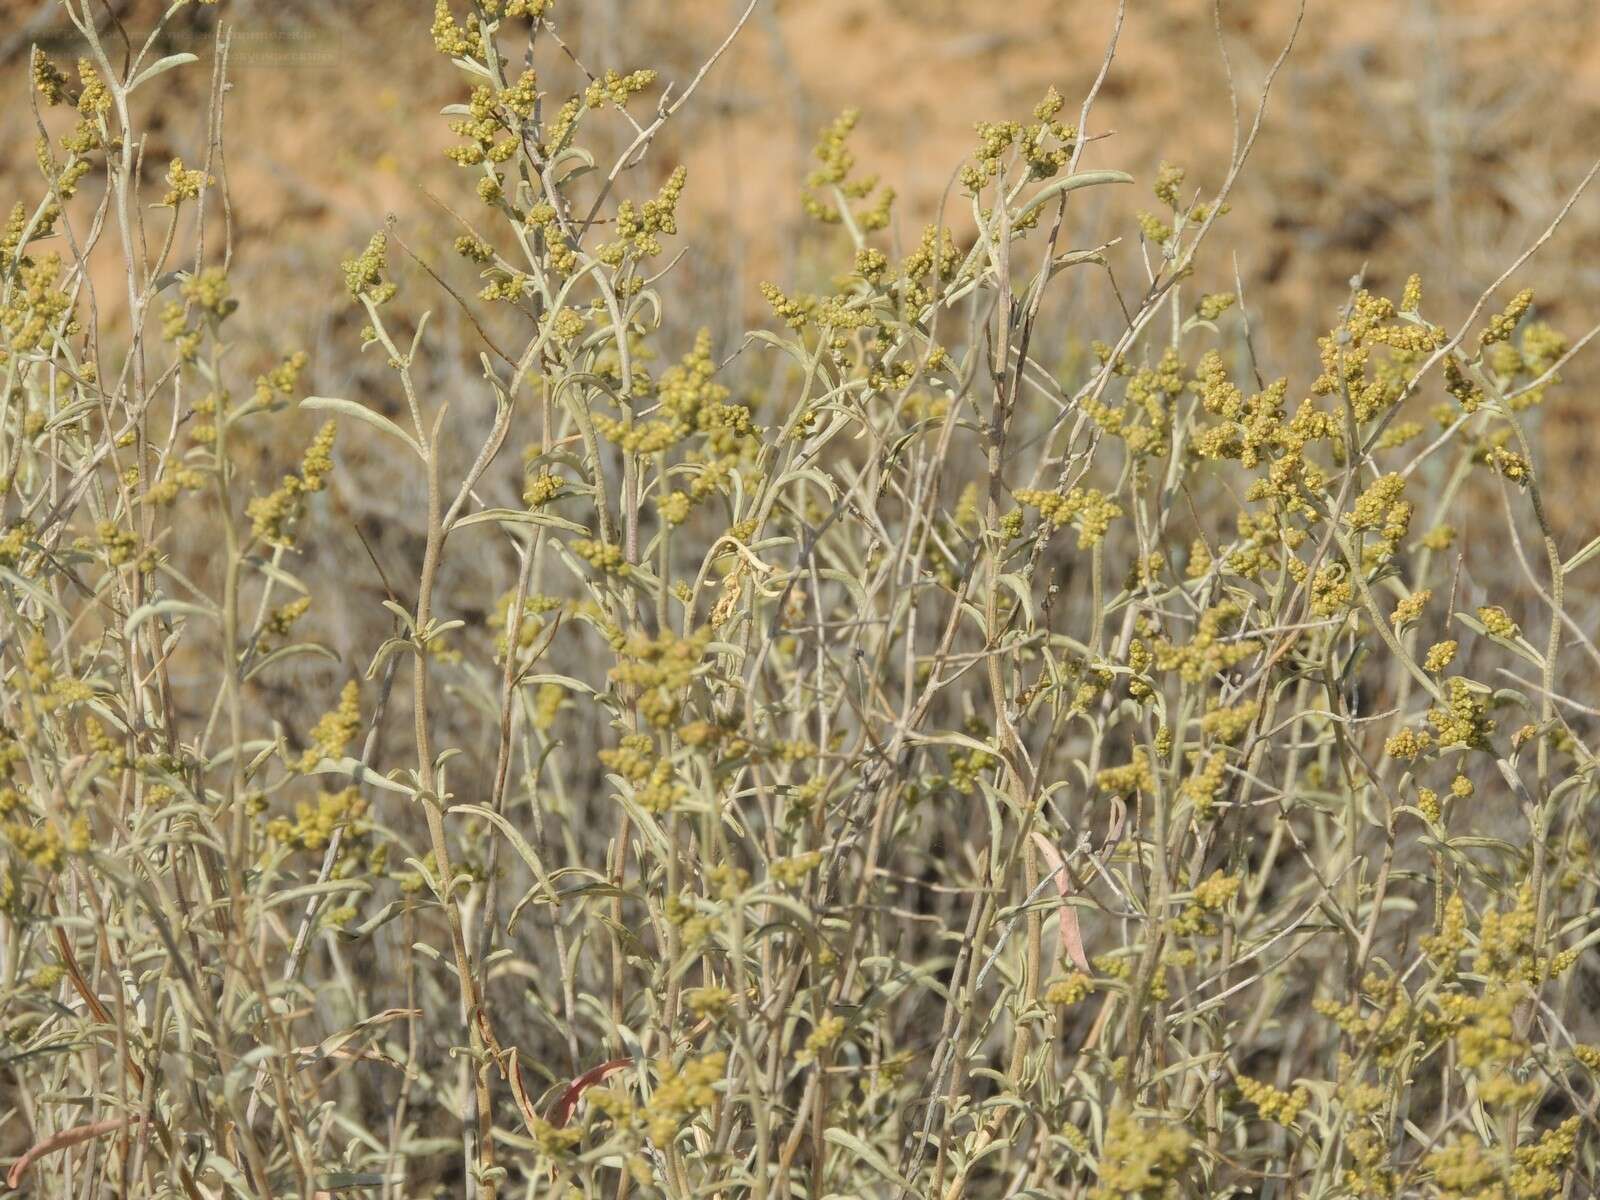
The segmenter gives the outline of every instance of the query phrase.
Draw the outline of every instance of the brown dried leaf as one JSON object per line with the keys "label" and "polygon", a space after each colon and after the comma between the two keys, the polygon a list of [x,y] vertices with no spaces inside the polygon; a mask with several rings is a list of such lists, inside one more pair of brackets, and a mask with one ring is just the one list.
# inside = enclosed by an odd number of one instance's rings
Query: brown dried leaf
{"label": "brown dried leaf", "polygon": [[1035,831],[1032,836],[1035,845],[1052,871],[1059,894],[1064,902],[1060,908],[1057,935],[1057,956],[1062,957],[1066,963],[1087,974],[1092,972],[1084,947],[1076,910],[1068,901],[1071,895],[1071,878],[1062,855],[1042,833]]}

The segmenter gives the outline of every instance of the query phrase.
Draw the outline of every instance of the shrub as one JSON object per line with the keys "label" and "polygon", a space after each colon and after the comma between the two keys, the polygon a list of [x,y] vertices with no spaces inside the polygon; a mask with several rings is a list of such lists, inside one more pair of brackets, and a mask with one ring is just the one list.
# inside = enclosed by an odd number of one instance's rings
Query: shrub
{"label": "shrub", "polygon": [[[14,1183],[47,1195],[706,1195],[1555,1197],[1591,1191],[1595,1048],[1578,1041],[1594,894],[1592,707],[1563,694],[1599,656],[1569,601],[1598,545],[1560,547],[1545,518],[1528,421],[1573,349],[1503,277],[1447,325],[1414,277],[1390,298],[1357,281],[1301,378],[1260,379],[1240,291],[1198,292],[1202,248],[1253,145],[1281,57],[1214,193],[1166,165],[1118,238],[1072,248],[1086,189],[1113,194],[1134,178],[1085,165],[1093,91],[1074,115],[1052,90],[1027,119],[985,123],[954,184],[971,222],[895,239],[893,193],[855,162],[852,112],[824,129],[802,202],[846,252],[820,290],[769,284],[770,328],[671,345],[663,312],[712,323],[670,284],[683,170],[646,182],[655,140],[707,73],[668,88],[649,68],[598,73],[566,92],[552,0],[438,1],[430,36],[467,84],[448,114],[465,183],[450,248],[413,249],[392,223],[342,262],[344,292],[395,399],[305,396],[306,354],[292,348],[252,379],[229,356],[232,292],[230,243],[211,234],[226,178],[218,143],[228,41],[221,35],[204,162],[146,163],[132,97],[194,56],[120,55],[69,0],[86,51],[72,71],[35,52],[42,192],[13,210],[0,250],[4,378],[0,798],[5,832],[0,1000]],[[390,628],[345,657],[296,629],[363,603],[353,562],[342,595],[307,585],[350,445],[377,457],[415,559],[371,564]],[[460,310],[477,338],[477,377],[437,387],[427,303]],[[1089,346],[1057,294],[1078,280],[1117,309],[1115,337]],[[471,621],[463,561],[493,562],[508,586]],[[272,718],[266,695],[320,681],[292,726]],[[609,165],[585,148],[606,123],[631,140]]]}

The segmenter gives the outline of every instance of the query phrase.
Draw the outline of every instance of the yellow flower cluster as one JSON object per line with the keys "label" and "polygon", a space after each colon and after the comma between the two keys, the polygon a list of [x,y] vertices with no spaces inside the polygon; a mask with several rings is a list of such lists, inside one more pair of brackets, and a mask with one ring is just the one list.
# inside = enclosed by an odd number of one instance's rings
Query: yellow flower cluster
{"label": "yellow flower cluster", "polygon": [[1429,1153],[1423,1162],[1439,1200],[1544,1200],[1561,1194],[1563,1168],[1574,1155],[1581,1119],[1574,1116],[1556,1128],[1545,1132],[1537,1142],[1517,1148],[1508,1163],[1503,1156],[1492,1151],[1477,1134],[1456,1134],[1445,1145]]}
{"label": "yellow flower cluster", "polygon": [[[856,159],[848,144],[860,116],[859,109],[847,109],[823,130],[813,152],[820,165],[807,176],[802,202],[805,211],[816,220],[829,224],[841,223],[848,211],[847,204],[849,200],[866,200],[878,187],[878,177],[851,178]],[[884,188],[878,202],[855,217],[854,224],[865,233],[886,228],[894,196],[893,189]],[[835,191],[841,199],[836,202],[827,196]]]}
{"label": "yellow flower cluster", "polygon": [[523,492],[523,501],[530,510],[537,510],[562,494],[566,482],[559,475],[546,471],[532,476],[528,479]]}
{"label": "yellow flower cluster", "polygon": [[1437,734],[1440,748],[1488,749],[1488,737],[1495,730],[1495,722],[1487,718],[1489,699],[1486,689],[1479,689],[1460,676],[1454,676],[1447,681],[1447,706],[1429,708],[1428,719]]}
{"label": "yellow flower cluster", "polygon": [[72,98],[68,89],[68,79],[36,45],[32,50],[31,69],[34,87],[45,104],[51,107],[70,102]]}
{"label": "yellow flower cluster", "polygon": [[1044,999],[1047,1004],[1060,1007],[1069,1007],[1080,1002],[1092,993],[1094,985],[1092,977],[1080,971],[1071,974],[1050,984],[1045,991]]}
{"label": "yellow flower cluster", "polygon": [[[1064,103],[1053,85],[1034,110],[1035,123],[1025,127],[1017,121],[978,122],[975,127],[979,139],[973,162],[962,169],[960,179],[963,187],[974,195],[1001,175],[1006,155],[1015,147],[1028,166],[1028,179],[1044,180],[1058,173],[1071,159],[1077,130],[1057,120]],[[1039,219],[1036,210],[1031,219],[1019,222],[1016,228],[1027,228]]]}
{"label": "yellow flower cluster", "polygon": [[1489,908],[1482,916],[1475,965],[1476,969],[1485,976],[1534,984],[1541,980],[1544,973],[1536,958],[1535,946],[1537,905],[1532,885],[1525,882],[1518,890],[1514,904],[1504,912]]}
{"label": "yellow flower cluster", "polygon": [[171,161],[165,178],[169,189],[162,199],[162,206],[175,207],[184,200],[197,198],[202,188],[214,184],[216,180],[202,170],[185,168],[181,158],[174,157]]}
{"label": "yellow flower cluster", "polygon": [[636,207],[632,201],[626,200],[619,205],[616,220],[617,239],[599,249],[596,256],[603,262],[613,266],[620,265],[627,250],[641,258],[649,258],[661,253],[660,236],[677,234],[676,213],[686,182],[686,169],[681,166],[675,168],[654,199]]}
{"label": "yellow flower cluster", "polygon": [[740,442],[754,432],[750,410],[745,404],[728,404],[729,389],[715,381],[716,364],[712,356],[710,330],[703,328],[698,332],[692,349],[662,374],[659,395],[662,410],[673,419],[679,439],[692,432],[704,435],[711,454],[731,454],[740,448]]}
{"label": "yellow flower cluster", "polygon": [[1458,642],[1452,639],[1446,639],[1431,645],[1425,655],[1423,665],[1428,672],[1438,673],[1447,669],[1454,659],[1458,650]]}
{"label": "yellow flower cluster", "polygon": [[1411,761],[1424,754],[1431,748],[1433,741],[1432,734],[1426,729],[1405,728],[1388,737],[1385,743],[1385,753],[1390,757],[1403,761]]}
{"label": "yellow flower cluster", "polygon": [[1509,640],[1517,637],[1520,632],[1519,627],[1500,606],[1480,606],[1477,611],[1477,615],[1487,632],[1493,636]]}
{"label": "yellow flower cluster", "polygon": [[680,1069],[667,1062],[658,1063],[659,1080],[643,1111],[646,1130],[651,1141],[660,1149],[669,1146],[683,1127],[698,1113],[711,1109],[716,1102],[715,1086],[726,1070],[726,1053],[717,1051],[687,1061]]}
{"label": "yellow flower cluster", "polygon": [[820,851],[810,851],[801,854],[773,861],[769,869],[770,876],[781,884],[791,887],[797,886],[813,871],[821,864],[823,856]]}
{"label": "yellow flower cluster", "polygon": [[1224,743],[1231,744],[1239,740],[1255,720],[1261,706],[1251,699],[1230,707],[1214,707],[1201,718],[1201,727],[1206,734]]}
{"label": "yellow flower cluster", "polygon": [[573,551],[599,573],[615,575],[620,578],[628,575],[631,570],[622,547],[616,543],[584,538],[575,540],[572,544]]}
{"label": "yellow flower cluster", "polygon": [[1118,403],[1113,399],[1086,402],[1084,411],[1105,434],[1123,439],[1132,455],[1139,457],[1156,457],[1164,454],[1171,434],[1174,401],[1182,394],[1185,384],[1181,360],[1175,348],[1168,346],[1155,367],[1141,367],[1129,377],[1122,401]]}
{"label": "yellow flower cluster", "polygon": [[450,10],[447,0],[436,0],[434,19],[431,28],[431,33],[435,47],[440,53],[454,57],[465,56],[472,52],[476,44],[477,22],[475,14],[468,16],[468,28],[474,36],[470,37],[456,23]]}
{"label": "yellow flower cluster", "polygon": [[547,682],[540,685],[535,696],[533,718],[533,726],[541,732],[548,731],[554,725],[566,699],[567,691],[560,683]]}
{"label": "yellow flower cluster", "polygon": [[[485,84],[474,88],[467,104],[467,114],[450,122],[449,130],[464,141],[445,150],[446,157],[462,166],[475,166],[485,162],[504,163],[514,156],[520,144],[519,135],[523,122],[532,112],[538,96],[536,74],[529,69],[512,88],[498,94]],[[491,256],[488,246],[473,237],[461,237],[456,240],[457,251],[477,261],[486,262]]]}
{"label": "yellow flower cluster", "polygon": [[311,607],[311,597],[303,596],[272,609],[262,624],[261,635],[263,641],[287,636],[293,626]]}
{"label": "yellow flower cluster", "polygon": [[616,748],[599,751],[597,756],[600,762],[629,782],[638,783],[650,777],[655,765],[655,743],[648,734],[630,734],[623,737]]}
{"label": "yellow flower cluster", "polygon": [[923,228],[918,247],[903,259],[900,269],[902,298],[908,309],[915,313],[933,302],[937,284],[947,284],[955,280],[962,263],[962,255],[949,228],[929,224]]}
{"label": "yellow flower cluster", "polygon": [[1344,1004],[1326,999],[1313,1000],[1313,1009],[1331,1020],[1362,1049],[1370,1052],[1374,1062],[1383,1069],[1394,1065],[1413,1043],[1416,1021],[1413,1000],[1401,983],[1391,976],[1370,972],[1360,982],[1360,996]]}
{"label": "yellow flower cluster", "polygon": [[[36,824],[26,821],[8,821],[0,831],[14,850],[25,859],[46,872],[58,870],[64,862],[69,847],[55,823],[48,820]],[[76,853],[88,849],[86,836],[75,836],[73,840]],[[87,824],[85,820],[78,833],[87,835]]]}
{"label": "yellow flower cluster", "polygon": [[[496,654],[502,659],[514,639],[517,649],[524,650],[531,648],[545,627],[544,615],[560,608],[562,602],[556,598],[538,594],[524,595],[520,620],[512,622],[511,609],[516,597],[514,591],[507,591],[500,596],[488,618],[488,627],[498,631],[495,641]],[[515,627],[514,636],[512,630],[513,623]]]}
{"label": "yellow flower cluster", "polygon": [[353,679],[344,685],[338,705],[319,719],[310,732],[308,745],[298,762],[298,770],[308,772],[324,760],[341,758],[360,727],[359,686]]}
{"label": "yellow flower cluster", "polygon": [[796,1055],[796,1061],[803,1065],[814,1061],[821,1052],[834,1044],[846,1028],[846,1020],[841,1016],[831,1014],[822,1018],[808,1036],[803,1047]]}
{"label": "yellow flower cluster", "polygon": [[1391,473],[1378,478],[1357,499],[1351,510],[1346,516],[1346,523],[1352,531],[1359,532],[1381,528],[1383,540],[1396,544],[1408,529],[1413,506],[1402,499],[1406,481],[1397,473]]}
{"label": "yellow flower cluster", "polygon": [[1016,493],[1017,502],[1039,511],[1042,519],[1048,527],[1058,527],[1071,523],[1077,525],[1079,549],[1088,549],[1102,542],[1113,520],[1123,515],[1122,506],[1098,489],[1075,487],[1066,493],[1025,489]]}
{"label": "yellow flower cluster", "polygon": [[508,111],[524,121],[532,117],[540,96],[537,73],[531,68],[527,68],[520,75],[515,83],[500,92],[498,99],[500,104]]}
{"label": "yellow flower cluster", "polygon": [[1098,1184],[1088,1195],[1090,1200],[1142,1200],[1175,1194],[1176,1185],[1191,1157],[1191,1139],[1187,1131],[1171,1119],[1153,1122],[1139,1121],[1126,1106],[1113,1109],[1107,1122],[1104,1140],[1097,1162]]}
{"label": "yellow flower cluster", "polygon": [[113,566],[122,566],[134,561],[138,554],[140,544],[138,536],[134,531],[120,528],[113,521],[102,521],[96,525],[96,538],[104,552],[108,563]]}
{"label": "yellow flower cluster", "polygon": [[1180,207],[1180,190],[1186,177],[1186,170],[1181,166],[1164,160],[1159,165],[1156,177],[1152,185],[1153,194],[1165,205],[1174,210]]}
{"label": "yellow flower cluster", "polygon": [[734,996],[731,990],[725,987],[713,985],[691,989],[684,994],[684,1000],[689,1009],[698,1016],[719,1016],[733,1004]]}
{"label": "yellow flower cluster", "polygon": [[[1521,454],[1507,449],[1502,444],[1491,444],[1484,449],[1479,460],[1491,470],[1520,485],[1525,485],[1531,477],[1532,468],[1527,458]],[[1511,431],[1505,430],[1501,434],[1507,437]]]}
{"label": "yellow flower cluster", "polygon": [[1144,240],[1154,245],[1163,246],[1172,239],[1174,232],[1173,225],[1146,211],[1141,211],[1136,214],[1136,220]]}
{"label": "yellow flower cluster", "polygon": [[[1314,394],[1346,396],[1357,422],[1366,422],[1392,406],[1405,392],[1409,380],[1403,368],[1417,356],[1437,349],[1447,341],[1444,330],[1397,311],[1393,302],[1363,290],[1354,296],[1348,315],[1340,327],[1318,340],[1323,371],[1312,387]],[[1388,346],[1395,354],[1393,362],[1374,364],[1373,350]]]}
{"label": "yellow flower cluster", "polygon": [[619,107],[625,106],[631,98],[649,88],[657,77],[657,72],[651,69],[640,69],[624,74],[608,69],[602,79],[593,80],[584,91],[584,104],[591,109],[598,109],[608,102]]}
{"label": "yellow flower cluster", "polygon": [[1156,667],[1163,671],[1175,671],[1184,682],[1197,683],[1214,674],[1228,670],[1260,652],[1262,644],[1255,638],[1229,638],[1229,633],[1243,617],[1243,608],[1235,601],[1227,600],[1210,607],[1202,614],[1192,639],[1184,645],[1175,645],[1164,637],[1155,637],[1151,647]]}
{"label": "yellow flower cluster", "polygon": [[1242,876],[1229,875],[1218,869],[1194,887],[1191,901],[1180,915],[1171,921],[1172,933],[1177,937],[1208,936],[1216,932],[1214,915],[1220,913],[1233,899],[1242,885]]}
{"label": "yellow flower cluster", "polygon": [[[962,753],[952,753],[950,757],[950,786],[961,795],[972,795],[982,774],[994,767],[998,761],[995,755],[979,747],[969,747]],[[982,721],[974,715],[965,724],[965,732],[976,740],[988,738],[989,731]]]}
{"label": "yellow flower cluster", "polygon": [[1432,589],[1422,589],[1401,599],[1394,608],[1391,619],[1393,625],[1398,629],[1417,620],[1432,597]]}
{"label": "yellow flower cluster", "polygon": [[634,799],[644,811],[656,814],[668,812],[687,794],[687,788],[677,782],[671,763],[658,760],[653,766],[648,777],[634,788]]}
{"label": "yellow flower cluster", "polygon": [[1284,402],[1288,384],[1283,378],[1248,397],[1232,382],[1219,352],[1209,350],[1198,363],[1194,385],[1206,413],[1221,419],[1199,429],[1193,443],[1196,454],[1205,459],[1235,459],[1248,469],[1260,465],[1277,448],[1290,453],[1275,465],[1270,479],[1257,483],[1248,498],[1259,499],[1274,496],[1289,503],[1300,500],[1292,485],[1306,466],[1298,455],[1308,441],[1327,432],[1309,406],[1286,426]]}
{"label": "yellow flower cluster", "polygon": [[[1180,788],[1181,793],[1193,805],[1193,814],[1196,820],[1205,820],[1210,816],[1226,776],[1226,753],[1217,749],[1205,758],[1205,764],[1184,780]],[[1195,766],[1199,758],[1198,751],[1190,754],[1191,767]]]}
{"label": "yellow flower cluster", "polygon": [[703,629],[685,639],[667,630],[654,638],[638,633],[630,637],[624,648],[621,659],[609,675],[614,681],[636,691],[638,708],[647,721],[657,729],[669,729],[677,724],[680,712],[688,700],[690,687],[699,671],[710,637],[710,629]]}
{"label": "yellow flower cluster", "polygon": [[[373,235],[365,249],[359,254],[341,263],[348,293],[354,298],[367,300],[377,306],[392,298],[397,289],[395,284],[384,279],[387,254],[387,236],[381,231]],[[442,8],[445,0],[439,0]]]}
{"label": "yellow flower cluster", "polygon": [[1100,769],[1096,778],[1097,786],[1101,791],[1116,795],[1129,796],[1137,792],[1154,790],[1154,777],[1147,752],[1143,746],[1134,749],[1131,761],[1123,766]]}
{"label": "yellow flower cluster", "polygon": [[299,474],[284,475],[278,488],[266,495],[253,498],[246,504],[246,514],[252,519],[252,535],[271,546],[293,547],[292,526],[304,510],[305,496],[324,489],[327,476],[333,468],[332,449],[336,433],[336,424],[330,420],[322,426],[309,445],[303,457]]}
{"label": "yellow flower cluster", "polygon": [[1532,305],[1534,294],[1531,289],[1523,289],[1512,298],[1503,311],[1491,317],[1486,328],[1481,333],[1479,338],[1480,348],[1509,340],[1518,323]]}
{"label": "yellow flower cluster", "polygon": [[1484,396],[1482,388],[1465,375],[1456,359],[1454,355],[1445,362],[1445,391],[1456,399],[1465,413],[1470,414],[1475,413],[1483,404]]}
{"label": "yellow flower cluster", "polygon": [[620,418],[612,418],[601,414],[594,418],[595,427],[600,436],[615,444],[628,453],[644,455],[660,453],[670,448],[678,439],[678,431],[671,422],[658,420],[635,424],[631,415]]}
{"label": "yellow flower cluster", "polygon": [[[530,1130],[540,1153],[551,1158],[560,1158],[577,1149],[583,1138],[583,1131],[581,1127],[570,1125],[559,1127],[536,1116],[530,1124]],[[589,1102],[593,1104],[600,1089],[594,1089],[588,1095]]]}
{"label": "yellow flower cluster", "polygon": [[234,306],[229,297],[230,287],[225,269],[212,266],[184,280],[181,290],[184,297],[205,310],[220,317],[229,314]]}
{"label": "yellow flower cluster", "polygon": [[1398,307],[1400,314],[1415,314],[1419,312],[1422,300],[1422,281],[1420,275],[1413,273],[1407,279],[1403,288],[1401,300]]}
{"label": "yellow flower cluster", "polygon": [[86,116],[104,114],[110,111],[113,102],[111,94],[88,59],[79,58],[77,67],[81,88],[76,107],[79,113]]}
{"label": "yellow flower cluster", "polygon": [[349,835],[359,836],[362,831],[360,821],[367,811],[367,802],[355,787],[347,787],[336,792],[322,793],[314,804],[302,801],[296,805],[295,820],[281,817],[269,821],[266,828],[268,836],[275,841],[311,851],[319,851],[326,846],[336,830],[343,826]]}
{"label": "yellow flower cluster", "polygon": [[1292,1126],[1301,1111],[1311,1099],[1305,1088],[1297,1088],[1292,1093],[1283,1091],[1269,1084],[1240,1075],[1235,1082],[1242,1096],[1256,1107],[1262,1118],[1286,1126]]}
{"label": "yellow flower cluster", "polygon": [[[287,356],[278,366],[255,378],[254,399],[258,405],[264,406],[270,403],[274,394],[288,396],[295,392],[300,376],[310,359],[304,351],[297,351]],[[317,437],[321,444],[316,452],[316,460],[319,466],[308,472],[304,466],[302,472],[311,490],[320,490],[322,476],[331,470],[331,464],[322,465],[333,440],[332,425],[325,425]]]}
{"label": "yellow flower cluster", "polygon": [[0,309],[0,329],[5,335],[6,355],[29,352],[44,346],[53,336],[70,336],[77,332],[77,323],[70,318],[73,306],[72,297],[60,287],[62,266],[59,255],[52,253],[31,261],[24,258],[17,268],[16,278],[4,307]]}

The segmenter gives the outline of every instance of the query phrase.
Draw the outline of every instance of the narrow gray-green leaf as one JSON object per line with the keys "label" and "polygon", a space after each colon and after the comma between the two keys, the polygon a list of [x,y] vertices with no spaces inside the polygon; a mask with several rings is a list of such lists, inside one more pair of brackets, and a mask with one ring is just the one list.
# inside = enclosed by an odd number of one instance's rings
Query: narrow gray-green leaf
{"label": "narrow gray-green leaf", "polygon": [[164,57],[143,70],[135,77],[126,90],[129,94],[149,80],[176,67],[199,61],[197,55],[189,52],[181,52]]}
{"label": "narrow gray-green leaf", "polygon": [[124,626],[124,636],[131,636],[137,628],[148,620],[161,616],[174,615],[204,617],[213,617],[218,615],[210,609],[191,603],[170,599],[145,604],[134,610],[127,619]]}
{"label": "narrow gray-green leaf", "polygon": [[529,525],[560,529],[586,536],[591,532],[588,528],[580,524],[543,512],[504,508],[490,508],[459,518],[451,528],[465,527],[491,522],[514,525]]}
{"label": "narrow gray-green leaf", "polygon": [[336,397],[308,396],[300,402],[300,407],[320,411],[329,411],[361,421],[405,443],[420,458],[426,459],[421,447],[414,438],[388,418],[359,403]]}
{"label": "narrow gray-green leaf", "polygon": [[909,1192],[915,1192],[913,1185],[896,1171],[882,1155],[868,1145],[859,1137],[843,1129],[832,1127],[824,1131],[824,1140],[851,1152],[861,1161],[884,1178]]}

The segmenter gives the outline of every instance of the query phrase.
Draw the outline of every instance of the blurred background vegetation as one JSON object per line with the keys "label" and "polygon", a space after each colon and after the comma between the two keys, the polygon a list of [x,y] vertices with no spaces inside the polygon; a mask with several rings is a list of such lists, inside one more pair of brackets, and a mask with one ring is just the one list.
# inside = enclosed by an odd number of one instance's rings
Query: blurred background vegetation
{"label": "blurred background vegetation", "polygon": [[[1589,165],[1600,136],[1600,8],[1586,0],[1549,0],[1533,15],[1506,0],[1356,0],[1314,12],[1274,93],[1269,120],[1201,266],[1203,291],[1242,286],[1260,374],[1302,384],[1315,374],[1314,338],[1329,329],[1357,271],[1382,294],[1420,272],[1438,312],[1461,311],[1547,224]],[[863,110],[853,143],[862,166],[898,193],[892,232],[909,249],[926,223],[942,217],[968,245],[971,225],[951,178],[972,147],[974,122],[1023,116],[1052,84],[1075,106],[1098,72],[1117,7],[1112,0],[1020,0],[992,6],[950,0],[781,0],[763,5],[689,106],[665,130],[630,186],[651,194],[677,164],[688,166],[674,288],[707,301],[677,311],[726,324],[712,333],[721,354],[765,311],[760,282],[821,286],[844,259],[843,235],[806,217],[800,199],[819,131],[845,106]],[[265,369],[294,347],[311,354],[303,389],[392,407],[379,363],[349,354],[362,319],[345,300],[338,265],[393,213],[397,235],[413,248],[447,245],[474,204],[444,152],[453,140],[437,110],[459,98],[460,83],[412,21],[363,0],[233,0],[225,14],[234,32],[225,145],[234,232],[233,293],[250,298],[230,325],[241,372]],[[1074,219],[1113,203],[1097,229],[1068,231],[1078,246],[1117,236],[1136,292],[1143,282],[1129,219],[1163,160],[1187,168],[1190,187],[1215,192],[1234,130],[1213,8],[1204,0],[1152,0],[1129,7],[1117,54],[1099,98],[1086,166],[1129,170],[1141,186],[1087,197]],[[592,0],[565,13],[562,39],[592,72],[650,64],[682,86],[744,8],[730,0]],[[1585,399],[1597,378],[1593,355],[1579,355],[1538,415],[1551,521],[1561,534],[1587,538],[1592,501],[1585,481],[1600,463]],[[1538,264],[1537,316],[1576,339],[1584,316],[1600,310],[1600,205],[1581,204]],[[350,443],[334,483],[333,525],[310,540],[347,551],[321,567],[339,576],[362,551],[353,530],[409,559],[403,502]],[[203,158],[206,70],[174,71],[141,93],[149,163]],[[1293,18],[1293,5],[1225,4],[1220,19],[1245,118]],[[50,1],[0,0],[0,79],[12,100],[25,94],[28,44],[72,54],[75,37]],[[35,193],[34,114],[14,101],[0,111],[0,185],[8,196]],[[1105,292],[1061,315],[1063,369],[1116,327],[1116,298]],[[435,336],[456,330],[461,370],[479,373],[459,309],[420,271],[402,260],[398,277],[428,291],[412,305],[435,310]],[[208,61],[219,7],[191,5],[171,22],[163,39]],[[108,0],[102,24],[145,37],[164,7],[155,0]],[[316,614],[317,631],[342,649],[368,644],[354,612]],[[463,580],[454,597],[468,617],[487,613],[499,591],[492,580]],[[437,264],[466,295],[477,289],[470,263]],[[368,570],[358,608],[375,612],[382,582]],[[258,446],[266,473],[298,450]],[[448,355],[434,354],[435,385],[453,387]],[[669,328],[668,344],[687,344],[693,330]]]}
{"label": "blurred background vegetation", "polygon": [[[1587,0],[1551,0],[1536,9],[1503,0],[1352,0],[1315,8],[1274,97],[1271,116],[1207,260],[1218,277],[1235,257],[1267,377],[1310,367],[1296,356],[1329,326],[1355,272],[1387,294],[1415,270],[1442,307],[1468,302],[1539,232],[1589,165],[1600,138],[1600,8]],[[1024,115],[1051,84],[1075,105],[1098,71],[1116,7],[1110,0],[1023,0],[981,5],[959,0],[781,0],[763,5],[692,104],[666,129],[638,183],[654,189],[679,162],[690,169],[680,220],[688,256],[676,269],[687,290],[723,295],[724,341],[762,309],[761,280],[804,281],[838,258],[820,250],[798,196],[818,131],[846,105],[864,111],[855,141],[862,165],[898,191],[895,230],[905,244],[936,216],[955,167],[972,147],[974,122]],[[438,203],[462,205],[445,122],[425,116],[458,98],[459,81],[393,6],[359,0],[233,0],[225,14],[235,29],[226,168],[235,199],[236,294],[274,297],[240,314],[267,358],[289,343],[313,352],[313,392],[346,384],[347,356],[324,351],[354,317],[341,296],[337,264],[392,212],[411,245],[431,246],[456,227]],[[1226,82],[1207,0],[1151,0],[1130,6],[1118,54],[1097,104],[1096,131],[1107,135],[1086,158],[1150,180],[1163,159],[1188,168],[1191,185],[1214,191],[1232,133]],[[744,7],[729,0],[590,0],[566,13],[563,37],[595,72],[647,64],[685,81]],[[20,103],[29,41],[71,43],[51,2],[0,2],[0,59],[8,101],[0,118],[0,176],[8,196],[32,189],[33,115]],[[1565,331],[1600,300],[1600,206],[1584,204],[1565,225],[1557,251],[1540,264],[1539,315]],[[148,91],[151,162],[202,155],[204,71],[179,71]],[[1247,105],[1289,28],[1292,4],[1223,4],[1222,20],[1237,82]],[[1583,479],[1600,449],[1593,437],[1550,438],[1552,479]],[[207,57],[218,7],[190,6],[168,37]],[[153,0],[114,0],[106,6],[133,36],[149,31],[163,6]],[[1581,433],[1581,413],[1554,410],[1546,418]],[[952,203],[945,216],[958,231],[971,221]],[[1581,497],[1554,485],[1560,511]],[[1587,389],[1565,389],[1569,406]]]}

